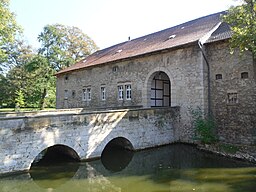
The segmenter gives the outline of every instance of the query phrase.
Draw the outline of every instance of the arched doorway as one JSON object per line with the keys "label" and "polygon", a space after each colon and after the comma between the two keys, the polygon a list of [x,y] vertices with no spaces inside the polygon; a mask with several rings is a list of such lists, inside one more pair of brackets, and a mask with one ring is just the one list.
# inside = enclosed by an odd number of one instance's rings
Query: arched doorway
{"label": "arched doorway", "polygon": [[171,106],[171,85],[170,80],[168,76],[165,72],[160,71],[153,73],[153,78],[151,82],[151,107],[164,107]]}

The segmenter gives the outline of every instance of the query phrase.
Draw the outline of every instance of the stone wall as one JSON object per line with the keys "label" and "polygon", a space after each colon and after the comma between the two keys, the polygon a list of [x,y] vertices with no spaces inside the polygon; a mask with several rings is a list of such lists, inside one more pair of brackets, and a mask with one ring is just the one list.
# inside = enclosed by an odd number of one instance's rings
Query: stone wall
{"label": "stone wall", "polygon": [[[189,141],[193,136],[192,124],[188,108],[195,108],[199,107],[203,110],[207,110],[206,79],[205,66],[203,63],[201,52],[196,42],[195,44],[184,47],[167,51],[160,52],[156,54],[150,54],[127,60],[114,63],[105,64],[87,68],[61,75],[58,75],[57,82],[57,108],[71,108],[82,107],[90,110],[95,109],[145,107],[150,107],[150,97],[151,83],[155,74],[160,71],[166,73],[170,79],[171,87],[171,106],[180,106],[181,124],[179,138],[184,141]],[[132,99],[119,101],[118,98],[118,85],[127,83],[131,84],[132,90]],[[87,87],[91,87],[91,101],[82,101],[82,90]],[[100,90],[102,86],[106,87],[106,100],[101,101]],[[65,89],[68,92],[65,99]]]}
{"label": "stone wall", "polygon": [[[143,107],[150,107],[150,86],[155,73],[161,71],[167,74],[171,83],[171,106],[180,106],[180,127],[178,136],[181,141],[186,141],[190,142],[194,135],[191,116],[189,108],[195,109],[199,107],[204,112],[208,112],[208,97],[207,66],[197,43],[175,49],[163,51],[156,54],[150,54],[127,60],[88,68],[63,75],[58,75],[57,86],[57,108],[63,108],[84,107],[89,110],[97,108],[104,109],[108,108]],[[220,141],[241,144],[256,144],[256,139],[256,66],[253,67],[252,57],[248,52],[241,56],[237,51],[232,55],[229,50],[228,41],[220,41],[205,45],[207,59],[210,65],[211,92],[210,101],[213,114],[217,124],[217,131]],[[117,97],[117,85],[126,83],[130,83],[132,87],[132,100],[127,100],[119,101]],[[82,88],[90,85],[92,92],[92,100],[88,102],[82,101]],[[107,97],[105,101],[100,101],[100,87],[105,85]],[[65,100],[64,96],[64,90],[68,90],[69,95]]]}
{"label": "stone wall", "polygon": [[207,46],[207,55],[211,68],[211,80],[213,113],[218,127],[217,132],[221,141],[230,143],[245,144],[256,144],[256,84],[252,57],[248,52],[241,56],[237,51],[230,55],[230,50],[227,42],[217,42],[219,43],[214,43]]}
{"label": "stone wall", "polygon": [[130,141],[134,149],[142,149],[171,143],[177,141],[177,130],[179,126],[179,108],[177,108],[128,110],[122,110],[86,113],[86,112],[74,110],[73,114],[69,110],[69,114],[52,112],[52,114],[42,115],[38,114],[34,116],[12,117],[0,117],[0,173],[28,170],[38,154],[47,148],[56,145],[64,145],[74,150],[81,159],[86,159],[100,157],[103,150],[108,143],[114,138],[123,137]]}

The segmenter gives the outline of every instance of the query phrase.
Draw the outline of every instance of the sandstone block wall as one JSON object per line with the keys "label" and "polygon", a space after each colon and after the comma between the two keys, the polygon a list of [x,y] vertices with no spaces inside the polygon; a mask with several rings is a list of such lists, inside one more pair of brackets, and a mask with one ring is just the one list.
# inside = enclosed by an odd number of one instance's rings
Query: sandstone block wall
{"label": "sandstone block wall", "polygon": [[179,122],[179,108],[167,108],[165,109],[158,109],[124,110],[86,113],[82,112],[78,113],[76,111],[72,114],[56,114],[53,112],[52,114],[20,117],[4,117],[0,118],[0,173],[28,170],[38,154],[46,148],[56,145],[64,145],[74,150],[81,159],[86,159],[100,157],[103,150],[108,143],[113,139],[119,137],[125,138],[131,142],[134,149],[142,149],[171,143],[176,141],[176,132]]}
{"label": "sandstone block wall", "polygon": [[[69,108],[82,107],[89,110],[97,109],[143,107],[145,108],[150,107],[151,92],[151,84],[155,73],[161,71],[167,74],[170,80],[171,88],[171,106],[180,106],[181,121],[182,125],[179,130],[179,138],[184,141],[189,141],[194,135],[190,115],[188,108],[195,108],[199,107],[203,110],[207,110],[206,80],[205,65],[203,62],[201,52],[196,42],[195,44],[185,47],[171,50],[156,54],[148,55],[124,61],[91,67],[72,72],[58,76],[57,81],[57,108]],[[131,84],[132,90],[132,100],[118,100],[118,85],[127,83]],[[82,90],[87,87],[91,87],[91,101],[82,101]],[[106,87],[106,100],[102,101],[100,95],[102,86]],[[65,89],[68,92],[65,99]]]}
{"label": "sandstone block wall", "polygon": [[[256,81],[255,66],[253,66],[252,56],[248,53],[241,55],[240,56],[237,50],[232,54],[230,54],[230,49],[227,41],[207,45],[207,53],[211,69],[211,81],[213,112],[217,125],[217,132],[221,141],[230,143],[245,144],[256,144]],[[242,76],[242,73],[247,73],[248,76]],[[218,79],[217,75],[221,75],[222,79]]]}

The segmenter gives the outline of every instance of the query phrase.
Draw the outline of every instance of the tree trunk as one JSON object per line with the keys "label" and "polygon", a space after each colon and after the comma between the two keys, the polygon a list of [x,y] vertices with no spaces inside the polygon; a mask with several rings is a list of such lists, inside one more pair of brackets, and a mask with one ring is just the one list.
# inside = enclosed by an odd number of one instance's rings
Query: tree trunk
{"label": "tree trunk", "polygon": [[40,104],[39,108],[40,106],[40,110],[43,110],[45,107],[45,100],[47,93],[47,89],[45,88],[44,87],[43,92],[41,98]]}

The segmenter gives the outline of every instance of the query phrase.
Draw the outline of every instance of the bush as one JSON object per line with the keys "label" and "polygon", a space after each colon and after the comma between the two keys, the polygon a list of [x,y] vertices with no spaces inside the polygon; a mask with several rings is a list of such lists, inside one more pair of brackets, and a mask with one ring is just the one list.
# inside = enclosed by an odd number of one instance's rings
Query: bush
{"label": "bush", "polygon": [[196,109],[190,109],[190,112],[192,116],[193,120],[193,125],[195,129],[195,139],[200,141],[205,144],[209,144],[217,141],[217,138],[215,132],[215,121],[211,118],[206,116],[199,107]]}

